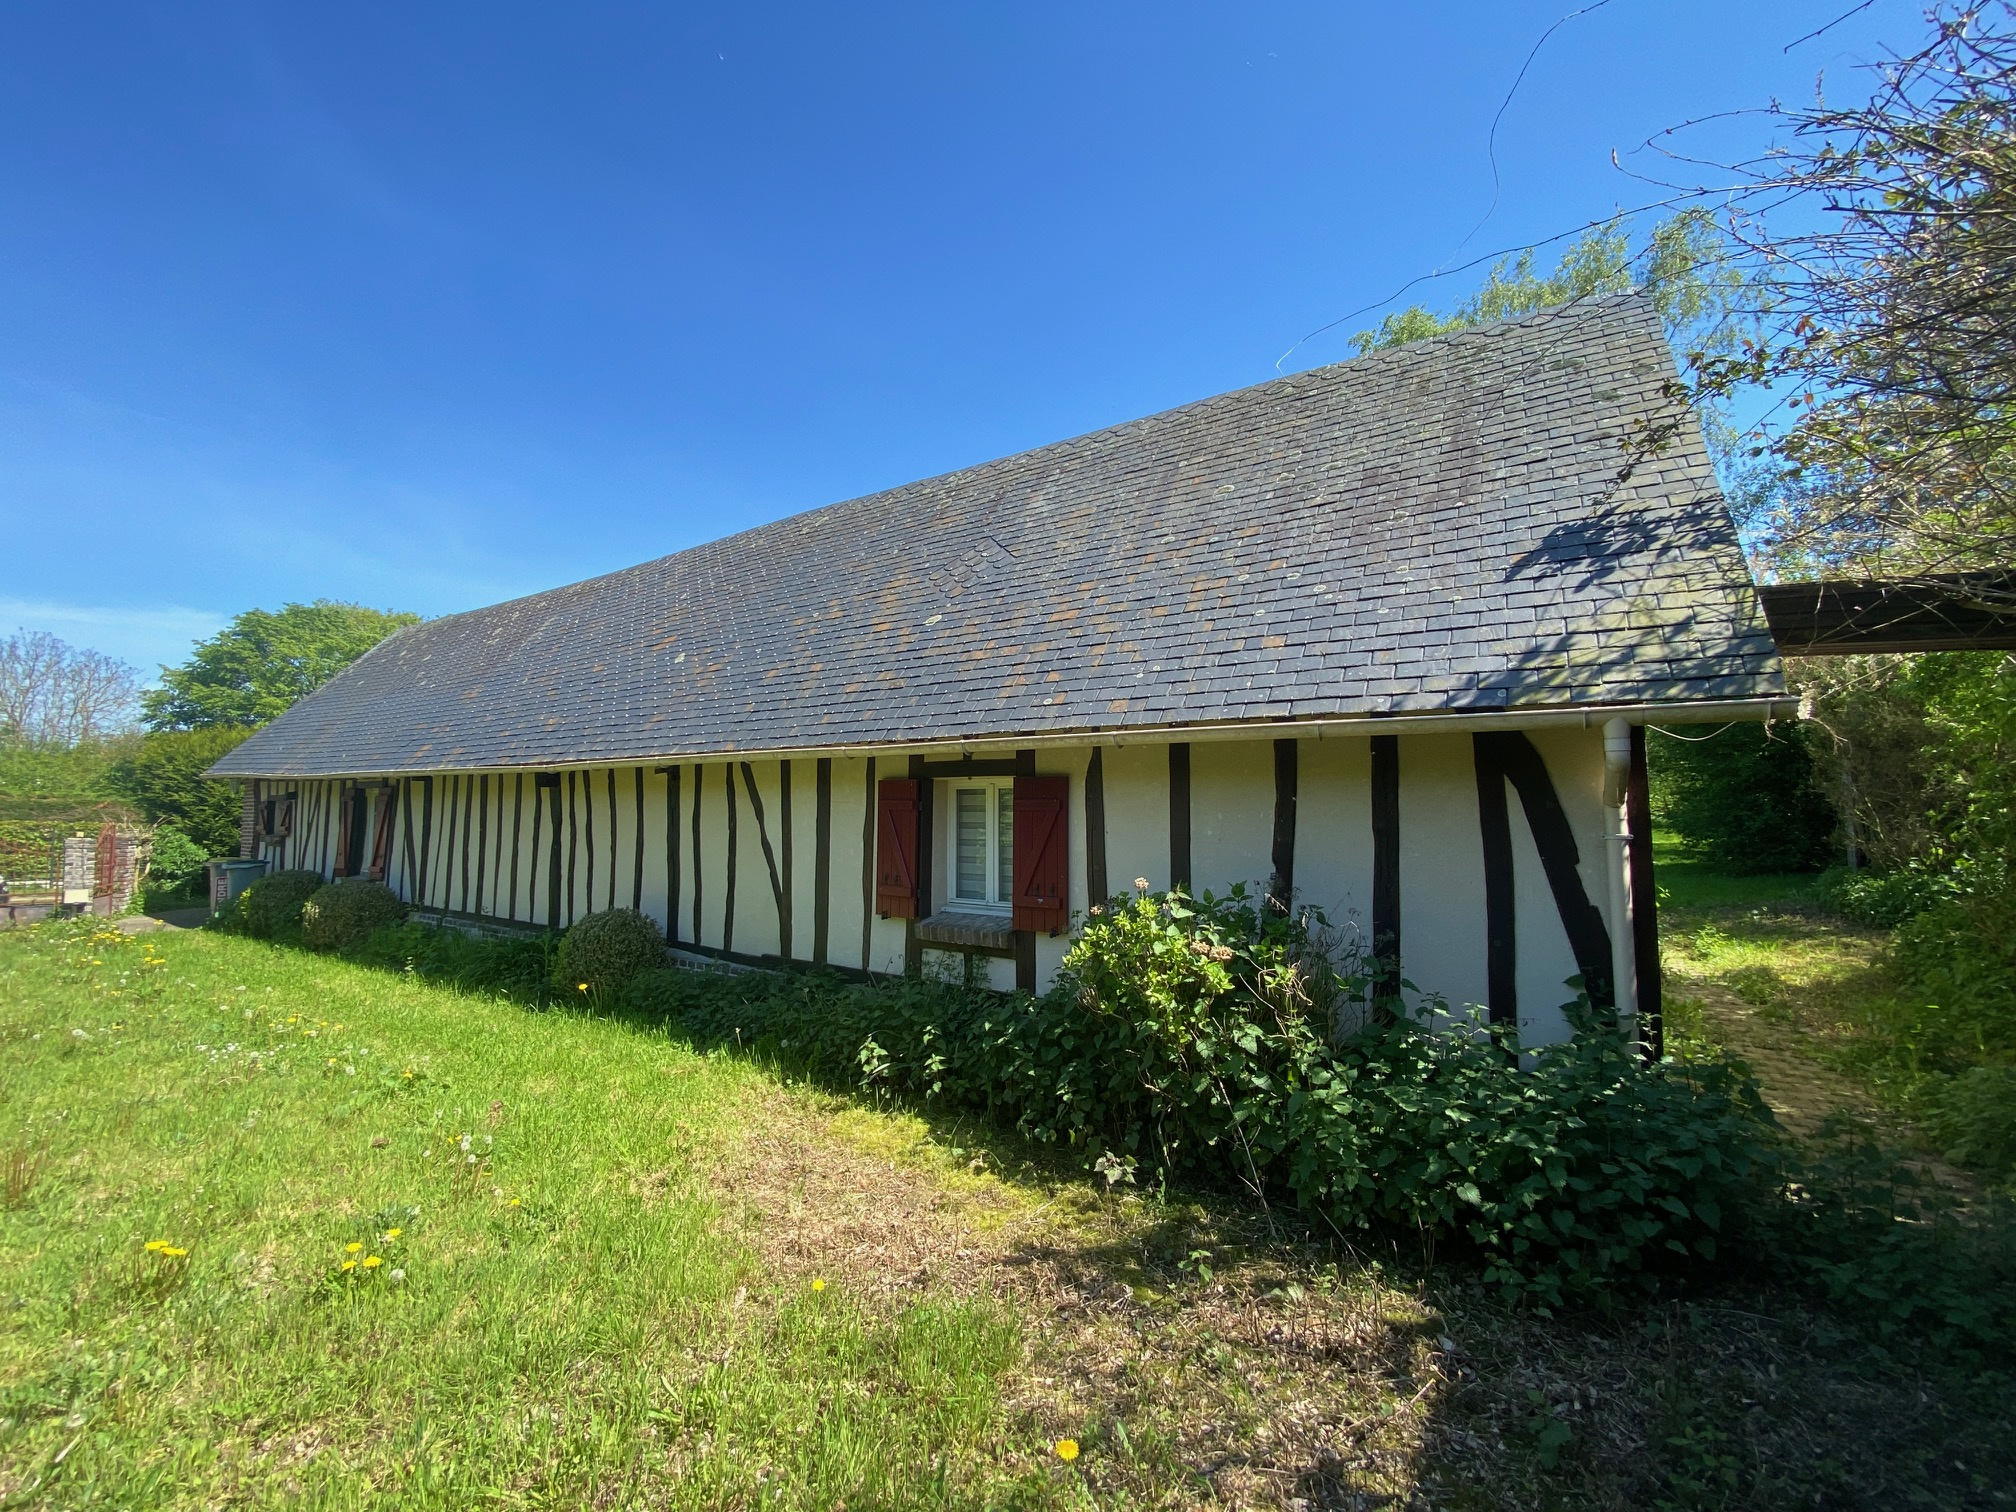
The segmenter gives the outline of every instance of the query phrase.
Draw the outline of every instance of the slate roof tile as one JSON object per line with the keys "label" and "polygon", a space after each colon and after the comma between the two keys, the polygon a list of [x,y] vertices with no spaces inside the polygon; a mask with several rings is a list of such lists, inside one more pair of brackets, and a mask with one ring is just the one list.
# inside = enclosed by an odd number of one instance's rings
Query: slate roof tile
{"label": "slate roof tile", "polygon": [[[1661,390],[1674,368],[1655,315],[1639,297],[1613,295],[1316,369],[947,475],[805,513],[593,580],[417,626],[392,638],[217,763],[218,775],[326,775],[607,761],[1074,733],[1229,720],[1352,716],[1412,710],[1752,697],[1783,692],[1782,673],[1697,428]],[[1662,451],[1637,455],[1650,428],[1683,419]]]}

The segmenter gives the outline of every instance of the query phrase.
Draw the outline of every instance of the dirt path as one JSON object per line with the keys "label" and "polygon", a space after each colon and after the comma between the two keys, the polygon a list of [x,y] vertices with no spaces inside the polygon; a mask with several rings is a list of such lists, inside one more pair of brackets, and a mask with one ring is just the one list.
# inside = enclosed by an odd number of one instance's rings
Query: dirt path
{"label": "dirt path", "polygon": [[[1917,1379],[1873,1380],[1857,1350],[1835,1365],[1839,1324],[1765,1296],[1638,1304],[1616,1320],[1507,1311],[1470,1286],[1424,1287],[1419,1256],[1336,1254],[1245,1206],[1105,1193],[1076,1173],[1018,1163],[1027,1153],[973,1125],[891,1116],[798,1086],[770,1090],[735,1148],[720,1150],[708,1179],[725,1221],[787,1292],[819,1282],[881,1310],[954,1302],[1007,1308],[1023,1329],[1023,1359],[1004,1384],[1010,1469],[1047,1465],[1060,1438],[1083,1445],[1075,1467],[1095,1504],[1159,1508],[1392,1509],[1605,1508],[1645,1505],[1695,1481],[1721,1489],[1713,1505],[1895,1506],[1935,1482],[1940,1505],[1988,1507],[1959,1467],[2005,1464],[1981,1423]],[[1775,1068],[1788,1117],[1818,1111],[1846,1093],[1789,1048]],[[1753,1021],[1731,1008],[1732,1031]]]}
{"label": "dirt path", "polygon": [[1393,1504],[1417,1489],[1425,1431],[1439,1397],[1457,1377],[1443,1323],[1418,1294],[1384,1287],[1371,1274],[1346,1285],[1293,1247],[1268,1243],[1264,1215],[1212,1213],[1196,1205],[1162,1205],[1021,1167],[1004,1180],[983,1134],[931,1129],[914,1117],[886,1117],[799,1088],[779,1089],[713,1178],[717,1197],[768,1273],[844,1288],[882,1307],[942,1298],[991,1299],[1012,1309],[1025,1328],[1025,1362],[1010,1385],[1009,1409],[1037,1460],[1061,1437],[1099,1444],[1078,1466],[1100,1494],[1155,1505],[1263,1506]]}
{"label": "dirt path", "polygon": [[1743,1059],[1757,1076],[1766,1102],[1791,1133],[1812,1138],[1829,1118],[1843,1113],[1862,1120],[1878,1121],[1884,1115],[1865,1087],[1814,1058],[1797,1027],[1769,1016],[1722,984],[1707,978],[1690,978],[1686,989],[1700,1004],[1707,1035]]}

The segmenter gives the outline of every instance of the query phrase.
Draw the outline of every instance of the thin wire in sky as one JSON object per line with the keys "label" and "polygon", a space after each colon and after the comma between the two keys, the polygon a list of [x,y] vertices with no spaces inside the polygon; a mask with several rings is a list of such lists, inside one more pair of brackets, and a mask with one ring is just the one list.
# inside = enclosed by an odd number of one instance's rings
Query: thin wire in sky
{"label": "thin wire in sky", "polygon": [[[1446,258],[1432,270],[1403,286],[1402,292],[1420,282],[1474,265],[1468,262],[1455,269],[1447,267],[1448,261],[1462,251],[1494,214],[1501,196],[1501,177],[1496,155],[1496,137],[1500,124],[1535,59],[1552,35],[1568,22],[1608,6],[1613,0],[1593,0],[1593,2],[1560,17],[1545,30],[1531,48],[1496,111],[1487,135],[1487,155],[1492,181],[1491,199],[1484,213]],[[1283,363],[1304,343],[1365,311],[1360,310],[1319,327],[1299,339],[1276,360],[1275,369],[1280,372]]]}
{"label": "thin wire in sky", "polygon": [[1495,212],[1501,196],[1501,177],[1496,155],[1496,137],[1502,120],[1538,54],[1556,31],[1569,22],[1607,6],[1613,0],[1594,0],[1594,2],[1560,17],[1542,33],[1529,52],[1494,115],[1487,138],[1487,156],[1491,172],[1492,192],[1486,211],[1452,251],[1450,257],[1454,256],[1473,239]]}

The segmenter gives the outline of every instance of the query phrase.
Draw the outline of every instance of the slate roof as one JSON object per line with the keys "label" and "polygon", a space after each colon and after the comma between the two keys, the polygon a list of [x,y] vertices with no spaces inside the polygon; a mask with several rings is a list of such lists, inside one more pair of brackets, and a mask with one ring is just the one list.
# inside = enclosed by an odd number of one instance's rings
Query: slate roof
{"label": "slate roof", "polygon": [[1312,370],[947,475],[804,513],[600,578],[407,628],[217,763],[217,775],[326,775],[595,762],[1319,717],[1754,697],[1783,693],[1781,669],[1692,412],[1666,390],[1675,370],[1655,314],[1638,295],[1604,297]]}

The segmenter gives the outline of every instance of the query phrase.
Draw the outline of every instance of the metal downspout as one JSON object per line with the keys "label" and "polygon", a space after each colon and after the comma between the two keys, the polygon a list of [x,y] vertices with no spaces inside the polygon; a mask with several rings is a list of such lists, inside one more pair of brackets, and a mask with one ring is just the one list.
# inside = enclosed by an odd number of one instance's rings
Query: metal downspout
{"label": "metal downspout", "polygon": [[1639,1038],[1635,940],[1630,897],[1628,812],[1626,807],[1631,766],[1631,725],[1621,716],[1604,724],[1605,771],[1603,796],[1606,812],[1607,868],[1612,968],[1617,1018],[1626,1043],[1636,1045]]}

